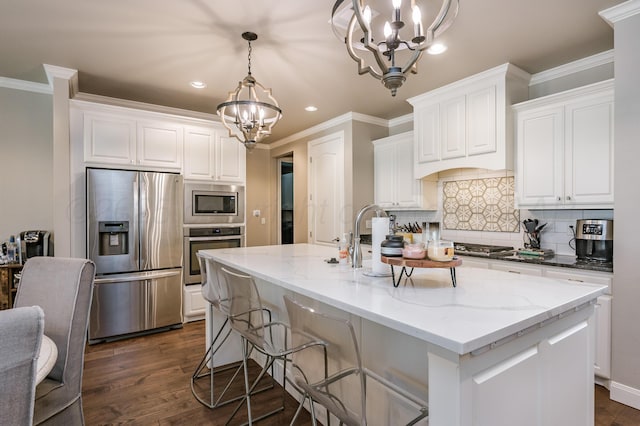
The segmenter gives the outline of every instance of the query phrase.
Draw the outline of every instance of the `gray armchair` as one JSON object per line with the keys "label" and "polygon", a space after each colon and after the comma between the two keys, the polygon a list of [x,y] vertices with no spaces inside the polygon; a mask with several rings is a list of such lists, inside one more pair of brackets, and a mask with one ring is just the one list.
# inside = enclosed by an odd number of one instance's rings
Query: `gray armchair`
{"label": "gray armchair", "polygon": [[34,257],[25,262],[15,301],[15,307],[37,305],[43,309],[46,318],[44,334],[53,340],[57,347],[58,353],[57,361],[48,376],[37,386],[34,413],[34,425],[45,424],[84,425],[81,394],[84,351],[86,342],[89,311],[93,292],[95,265],[91,260],[53,257]]}
{"label": "gray armchair", "polygon": [[34,306],[0,311],[0,425],[20,425],[31,426],[33,420],[37,359],[41,344],[44,327],[44,313],[39,307]]}

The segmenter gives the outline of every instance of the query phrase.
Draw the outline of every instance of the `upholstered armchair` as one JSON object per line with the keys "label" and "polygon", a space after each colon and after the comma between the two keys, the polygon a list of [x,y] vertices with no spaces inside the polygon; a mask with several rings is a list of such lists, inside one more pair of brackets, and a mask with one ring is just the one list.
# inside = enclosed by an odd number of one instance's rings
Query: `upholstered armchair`
{"label": "upholstered armchair", "polygon": [[84,425],[81,394],[83,365],[89,313],[93,291],[95,266],[92,261],[85,259],[50,257],[35,257],[28,260],[24,266],[15,301],[15,307],[36,305],[41,307],[45,315],[45,325],[44,334],[53,340],[57,347],[58,353],[57,361],[49,374],[36,388],[36,394],[33,424]]}
{"label": "upholstered armchair", "polygon": [[33,419],[35,391],[36,385],[36,366],[44,329],[44,313],[39,307],[33,306],[0,311],[0,425],[17,425],[31,426]]}

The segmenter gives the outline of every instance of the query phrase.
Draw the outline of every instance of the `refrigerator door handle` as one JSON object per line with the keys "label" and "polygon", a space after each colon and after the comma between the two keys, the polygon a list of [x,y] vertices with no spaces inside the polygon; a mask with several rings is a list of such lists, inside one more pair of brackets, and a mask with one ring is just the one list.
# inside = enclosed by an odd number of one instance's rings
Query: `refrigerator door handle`
{"label": "refrigerator door handle", "polygon": [[104,284],[125,282],[138,280],[143,281],[174,276],[181,273],[181,269],[175,270],[165,270],[157,271],[140,273],[128,274],[122,274],[111,276],[104,276],[95,278],[95,284]]}
{"label": "refrigerator door handle", "polygon": [[138,172],[134,180],[132,191],[133,195],[133,207],[134,215],[133,217],[138,219],[133,221],[133,236],[137,236],[133,240],[133,246],[134,255],[137,260],[137,265],[138,269],[141,269],[142,263],[140,259],[140,251],[139,231],[141,224],[139,213],[139,201],[140,179],[140,175]]}

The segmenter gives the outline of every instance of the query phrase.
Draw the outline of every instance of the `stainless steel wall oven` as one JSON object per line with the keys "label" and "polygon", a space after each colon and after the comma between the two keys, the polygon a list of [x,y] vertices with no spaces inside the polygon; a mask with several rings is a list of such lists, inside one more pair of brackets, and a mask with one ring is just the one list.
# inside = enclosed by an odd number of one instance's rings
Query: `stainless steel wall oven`
{"label": "stainless steel wall oven", "polygon": [[244,226],[222,226],[218,227],[184,227],[184,279],[186,285],[201,283],[200,266],[196,254],[200,250],[241,247],[245,246]]}

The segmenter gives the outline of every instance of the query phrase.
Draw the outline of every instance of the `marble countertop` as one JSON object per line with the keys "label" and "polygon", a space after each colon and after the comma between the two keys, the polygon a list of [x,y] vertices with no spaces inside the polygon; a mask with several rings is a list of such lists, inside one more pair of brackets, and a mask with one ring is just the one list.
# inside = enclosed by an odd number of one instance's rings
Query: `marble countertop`
{"label": "marble countertop", "polygon": [[524,256],[516,254],[505,256],[485,256],[466,253],[456,253],[462,256],[476,257],[486,259],[507,261],[542,265],[549,266],[554,266],[585,270],[603,272],[613,272],[613,262],[590,262],[579,260],[574,256],[566,255],[556,255],[543,258],[534,256]]}
{"label": "marble countertop", "polygon": [[410,281],[394,288],[390,277],[371,277],[364,274],[370,262],[363,262],[364,268],[355,270],[348,265],[329,264],[324,261],[335,256],[336,248],[306,244],[289,245],[250,247],[201,251],[206,257],[282,287],[444,348],[461,355],[468,353],[594,300],[606,290],[605,286],[574,282],[566,280],[512,274],[500,271],[475,268],[457,268],[457,288],[452,287],[449,269],[416,269]]}

